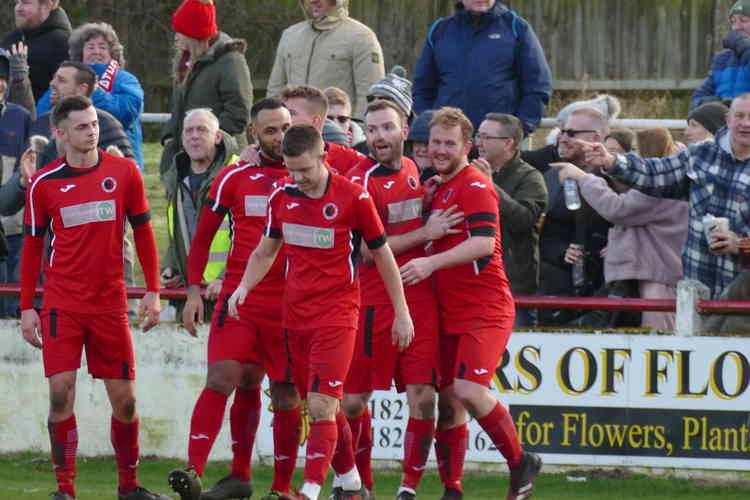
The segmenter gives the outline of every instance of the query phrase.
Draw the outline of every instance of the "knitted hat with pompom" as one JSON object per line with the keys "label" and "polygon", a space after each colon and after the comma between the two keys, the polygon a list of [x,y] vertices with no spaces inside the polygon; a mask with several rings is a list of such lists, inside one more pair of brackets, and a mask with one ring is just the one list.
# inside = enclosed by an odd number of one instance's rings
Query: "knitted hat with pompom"
{"label": "knitted hat with pompom", "polygon": [[172,19],[172,24],[174,31],[181,34],[194,39],[202,40],[214,37],[218,34],[218,28],[216,22],[216,11],[212,0],[184,0],[175,12]]}

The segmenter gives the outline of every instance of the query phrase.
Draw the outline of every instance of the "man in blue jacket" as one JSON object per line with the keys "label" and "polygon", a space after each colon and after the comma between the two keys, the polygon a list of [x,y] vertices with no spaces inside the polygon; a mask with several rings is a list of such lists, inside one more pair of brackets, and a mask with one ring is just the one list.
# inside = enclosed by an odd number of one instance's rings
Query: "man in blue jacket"
{"label": "man in blue jacket", "polygon": [[550,70],[538,38],[528,22],[497,0],[464,0],[458,3],[453,16],[435,21],[429,32],[416,68],[414,87],[414,112],[418,114],[425,110],[449,106],[460,107],[470,119],[476,129],[489,112],[511,114],[519,118],[527,135],[538,127],[552,91]]}
{"label": "man in blue jacket", "polygon": [[[69,50],[70,60],[85,63],[94,70],[98,79],[97,87],[91,97],[95,107],[107,111],[120,121],[130,141],[136,160],[141,171],[144,167],[142,147],[143,140],[141,124],[139,118],[143,110],[144,92],[138,80],[132,73],[125,71],[124,49],[112,25],[102,22],[84,24],[73,31],[69,40]],[[37,114],[41,115],[51,110],[50,89],[42,96],[37,105]]]}
{"label": "man in blue jacket", "polygon": [[750,0],[738,0],[730,10],[728,16],[732,29],[723,40],[723,50],[714,55],[709,73],[703,84],[693,93],[691,104],[691,110],[707,102],[723,100],[727,102],[733,98],[744,93],[750,92]]}

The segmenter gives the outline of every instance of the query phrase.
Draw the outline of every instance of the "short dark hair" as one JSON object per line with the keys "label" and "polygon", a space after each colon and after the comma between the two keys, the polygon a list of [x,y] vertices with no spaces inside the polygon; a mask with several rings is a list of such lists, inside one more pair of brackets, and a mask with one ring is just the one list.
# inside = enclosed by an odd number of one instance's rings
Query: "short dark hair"
{"label": "short dark hair", "polygon": [[89,87],[85,96],[90,98],[96,88],[97,80],[97,76],[93,69],[81,62],[67,60],[60,64],[60,68],[69,67],[73,68],[77,70],[74,78],[77,85],[85,84]]}
{"label": "short dark hair", "polygon": [[285,133],[282,145],[282,155],[289,157],[298,157],[305,153],[311,152],[316,153],[322,150],[323,144],[323,140],[319,131],[311,125],[297,125],[289,128]]}
{"label": "short dark hair", "polygon": [[275,97],[268,97],[256,102],[252,107],[250,113],[251,121],[255,122],[260,112],[264,110],[271,110],[271,111],[283,108],[287,108],[286,107],[283,102],[279,99]]}
{"label": "short dark hair", "polygon": [[365,113],[365,117],[370,113],[378,111],[383,111],[389,109],[395,111],[400,120],[400,123],[403,128],[406,124],[407,118],[403,111],[394,101],[386,99],[378,98],[368,104]]}
{"label": "short dark hair", "polygon": [[328,99],[321,89],[310,85],[291,85],[283,88],[281,95],[281,99],[285,102],[290,99],[295,98],[301,98],[306,100],[310,109],[315,111],[310,114],[322,116],[324,119],[328,111]]}
{"label": "short dark hair", "polygon": [[57,102],[52,111],[51,118],[52,125],[56,128],[59,128],[60,124],[69,117],[70,113],[74,111],[83,111],[94,105],[88,97],[80,96],[69,96]]}
{"label": "short dark hair", "polygon": [[512,115],[500,113],[489,113],[485,116],[485,120],[493,121],[501,125],[507,135],[513,139],[515,149],[518,150],[523,140],[524,134],[522,123],[518,118]]}
{"label": "short dark hair", "polygon": [[617,142],[625,152],[632,152],[636,144],[636,135],[633,130],[626,128],[617,128],[611,130],[609,134],[605,137],[603,142],[610,138]]}

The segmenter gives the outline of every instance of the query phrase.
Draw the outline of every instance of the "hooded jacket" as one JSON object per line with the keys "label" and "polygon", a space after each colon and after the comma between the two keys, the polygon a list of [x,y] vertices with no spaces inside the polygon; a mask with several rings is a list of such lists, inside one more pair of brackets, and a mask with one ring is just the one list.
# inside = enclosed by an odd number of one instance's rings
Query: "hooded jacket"
{"label": "hooded jacket", "polygon": [[276,57],[268,84],[268,96],[278,96],[286,85],[308,84],[323,89],[332,86],[338,87],[350,96],[352,107],[352,115],[356,118],[363,118],[366,105],[366,96],[371,85],[385,77],[382,49],[376,35],[370,28],[358,21],[349,17],[345,0],[337,0],[336,6],[325,16],[317,20],[309,19],[293,25],[283,31],[276,53]]}
{"label": "hooded jacket", "polygon": [[187,259],[191,242],[196,230],[200,214],[203,204],[207,201],[210,188],[217,174],[227,165],[233,163],[237,160],[237,145],[234,139],[222,131],[223,140],[217,147],[214,159],[207,171],[208,175],[203,179],[194,203],[189,187],[190,159],[185,151],[180,151],[174,155],[168,169],[164,173],[162,180],[166,190],[168,209],[169,245],[166,255],[161,264],[163,269],[171,268],[180,274],[183,278],[187,277]]}
{"label": "hooded jacket", "polygon": [[253,87],[248,66],[244,55],[247,45],[245,41],[240,39],[233,39],[224,33],[220,33],[218,39],[213,43],[205,54],[198,59],[184,84],[175,83],[172,98],[171,117],[164,127],[161,140],[164,145],[167,140],[173,139],[165,148],[162,156],[160,170],[162,175],[169,166],[173,157],[180,149],[183,120],[187,111],[196,108],[210,108],[219,120],[220,129],[233,137],[241,148],[247,144],[245,132],[249,122],[253,96]]}
{"label": "hooded jacket", "polygon": [[448,18],[437,20],[429,31],[415,70],[414,85],[414,112],[418,114],[427,109],[438,109],[444,106],[453,106],[462,109],[477,128],[488,112],[512,114],[520,119],[527,135],[538,127],[552,91],[550,70],[538,39],[528,22],[498,1],[490,11],[479,16],[469,13],[461,2],[457,3],[455,14]]}
{"label": "hooded jacket", "polygon": [[68,39],[72,31],[71,25],[66,12],[59,7],[51,11],[48,17],[39,27],[29,30],[17,29],[7,34],[2,43],[2,47],[8,49],[17,42],[22,41],[28,46],[28,62],[30,69],[30,77],[34,99],[38,100],[48,88],[53,77],[61,62],[68,58]]}

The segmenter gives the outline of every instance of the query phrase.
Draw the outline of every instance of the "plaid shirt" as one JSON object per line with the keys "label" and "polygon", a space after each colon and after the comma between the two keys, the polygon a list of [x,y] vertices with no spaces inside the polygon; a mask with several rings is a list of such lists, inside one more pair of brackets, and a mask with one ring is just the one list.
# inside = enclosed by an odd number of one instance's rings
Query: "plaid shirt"
{"label": "plaid shirt", "polygon": [[611,172],[614,176],[648,195],[665,198],[687,199],[689,203],[689,224],[687,240],[683,248],[682,257],[685,278],[697,280],[708,286],[712,297],[716,298],[741,271],[741,260],[739,255],[715,255],[710,252],[701,222],[704,215],[709,214],[718,217],[727,217],[731,231],[741,237],[750,235],[750,160],[737,161],[731,151],[728,129],[717,132],[716,142],[705,142],[693,145],[676,155],[668,158],[644,159],[632,154],[617,156]]}

